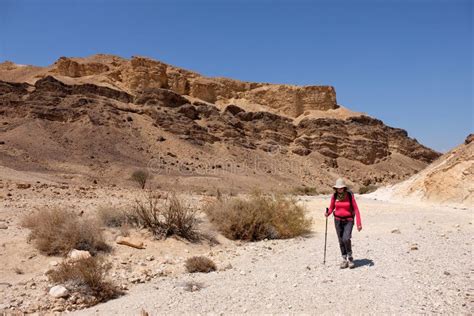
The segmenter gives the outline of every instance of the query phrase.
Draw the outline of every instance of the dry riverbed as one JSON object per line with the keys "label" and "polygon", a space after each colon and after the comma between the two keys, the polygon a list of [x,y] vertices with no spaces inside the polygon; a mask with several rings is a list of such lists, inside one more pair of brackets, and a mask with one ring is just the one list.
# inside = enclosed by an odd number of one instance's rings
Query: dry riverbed
{"label": "dry riverbed", "polygon": [[[472,259],[472,209],[461,209],[389,203],[357,197],[364,227],[361,232],[353,231],[353,246],[357,267],[351,271],[338,269],[340,258],[332,218],[329,218],[327,256],[326,265],[323,265],[324,233],[324,210],[328,203],[328,196],[300,197],[314,221],[312,234],[307,237],[288,240],[271,240],[252,243],[232,242],[217,234],[220,245],[194,244],[171,238],[164,241],[156,241],[144,231],[134,231],[132,235],[145,241],[146,249],[137,249],[113,244],[117,231],[107,230],[107,237],[113,246],[113,251],[107,256],[112,265],[111,278],[127,291],[124,296],[74,313],[81,315],[137,315],[143,310],[151,314],[213,313],[316,313],[320,314],[351,313],[428,313],[469,314],[473,312]],[[7,183],[3,187],[0,211],[0,270],[2,277],[0,284],[0,308],[4,311],[35,312],[46,308],[49,312],[63,310],[64,299],[57,299],[47,296],[51,285],[43,273],[63,259],[43,256],[27,242],[28,231],[19,225],[21,216],[36,207],[57,205],[77,211],[93,212],[101,205],[123,205],[133,200],[139,191],[114,188],[73,188],[50,185],[39,185],[21,190]],[[212,259],[218,267],[217,272],[190,274],[185,272],[184,261],[192,255],[204,255]],[[199,204],[208,198],[200,196],[189,196],[189,202]],[[212,234],[212,227],[204,221],[201,227]]]}
{"label": "dry riverbed", "polygon": [[[436,208],[395,204],[359,198],[364,228],[360,233],[353,231],[353,244],[357,266],[354,270],[339,270],[338,265],[340,260],[337,242],[331,217],[328,227],[327,263],[323,266],[324,219],[321,215],[327,203],[327,198],[319,197],[310,198],[304,197],[303,201],[315,220],[315,233],[309,237],[290,240],[266,241],[238,246],[230,260],[231,269],[205,274],[183,274],[167,278],[159,278],[147,284],[137,286],[124,297],[77,313],[81,315],[102,314],[137,314],[143,309],[151,314],[168,313],[316,313],[320,314],[351,313],[394,313],[398,314],[415,313],[465,314],[472,313],[474,291],[470,277],[472,270],[472,210],[461,210],[442,207]],[[190,281],[204,286],[198,291],[187,291],[186,286]],[[225,263],[216,261],[219,266]]]}

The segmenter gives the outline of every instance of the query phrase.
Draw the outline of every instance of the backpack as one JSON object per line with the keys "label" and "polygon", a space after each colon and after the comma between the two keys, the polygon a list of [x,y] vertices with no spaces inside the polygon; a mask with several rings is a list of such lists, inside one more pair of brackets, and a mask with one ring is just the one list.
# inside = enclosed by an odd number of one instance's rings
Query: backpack
{"label": "backpack", "polygon": [[[352,193],[350,191],[346,191],[346,192],[348,195],[349,200],[350,204],[350,209],[351,215],[350,219],[351,217],[354,221],[355,214],[353,206],[352,197]],[[334,200],[335,202],[336,200],[337,192],[336,194],[335,192],[333,196]],[[349,217],[339,217],[338,215],[338,217],[343,219]],[[334,211],[334,217],[335,215],[335,209]]]}

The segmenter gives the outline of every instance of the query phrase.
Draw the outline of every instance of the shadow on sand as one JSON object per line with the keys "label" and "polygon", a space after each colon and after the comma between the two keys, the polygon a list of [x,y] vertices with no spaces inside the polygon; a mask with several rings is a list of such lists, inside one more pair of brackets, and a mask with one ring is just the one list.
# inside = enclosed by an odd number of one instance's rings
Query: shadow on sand
{"label": "shadow on sand", "polygon": [[364,266],[370,266],[368,267],[374,266],[374,264],[373,260],[369,259],[354,259],[355,268],[361,267]]}

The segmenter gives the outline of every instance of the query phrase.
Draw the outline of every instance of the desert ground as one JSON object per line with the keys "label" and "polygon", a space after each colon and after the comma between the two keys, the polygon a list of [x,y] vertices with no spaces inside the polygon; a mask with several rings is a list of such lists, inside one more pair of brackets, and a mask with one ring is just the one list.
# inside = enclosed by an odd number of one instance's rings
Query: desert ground
{"label": "desert ground", "polygon": [[[384,313],[411,314],[433,313],[446,314],[469,314],[473,312],[472,261],[472,210],[466,210],[393,204],[360,198],[364,229],[359,233],[353,231],[353,243],[357,267],[352,270],[339,270],[340,257],[332,219],[328,225],[327,263],[323,266],[324,224],[322,213],[329,197],[304,197],[301,202],[306,204],[314,220],[314,234],[310,237],[290,240],[247,243],[225,251],[232,269],[207,274],[185,275],[161,279],[136,287],[126,297],[77,313],[82,315],[103,314],[137,314],[142,308],[151,314],[168,313],[216,313],[257,313],[380,314]],[[182,285],[189,281],[200,282],[204,287],[198,292],[185,291]]]}
{"label": "desert ground", "polygon": [[[73,313],[83,315],[229,314],[473,314],[474,308],[472,273],[474,135],[468,135],[464,142],[444,155],[423,145],[402,129],[386,125],[382,121],[338,104],[334,86],[301,86],[261,83],[209,77],[145,57],[124,57],[100,54],[82,58],[62,57],[50,66],[41,67],[4,62],[0,64],[0,293],[0,311],[4,314],[46,314]],[[324,265],[325,213],[335,180],[342,177],[356,194],[364,229],[352,232],[356,268],[341,270],[339,250],[332,216],[328,223],[326,261]],[[145,218],[137,216],[137,200],[144,202],[150,189],[161,203],[166,203],[165,197],[174,191],[179,202],[171,234],[163,234],[163,212],[148,226]],[[210,273],[191,273],[188,259],[201,255],[215,262]],[[201,237],[198,241],[186,233],[186,221],[179,217],[190,210],[197,215],[191,221]],[[209,205],[234,231],[243,227],[244,233],[236,237],[217,224]],[[131,180],[138,171],[152,174],[143,190]],[[123,216],[119,225],[110,225],[100,214]],[[282,193],[296,194],[296,200],[280,199]],[[222,195],[237,203],[224,208]],[[261,190],[260,200],[250,198],[254,189]],[[308,221],[299,217],[304,206]],[[246,236],[262,241],[246,242]],[[265,237],[253,238],[263,231]],[[58,243],[64,247],[51,250]]]}
{"label": "desert ground", "polygon": [[[329,202],[329,195],[298,196],[299,203],[305,206],[313,222],[311,235],[292,239],[251,242],[231,241],[219,234],[202,216],[201,229],[214,234],[219,244],[192,243],[171,237],[165,240],[156,240],[146,231],[134,230],[131,235],[145,241],[145,249],[137,249],[113,243],[119,231],[107,228],[106,235],[114,250],[106,256],[112,264],[110,279],[125,289],[125,295],[101,304],[73,312],[80,315],[139,315],[144,312],[150,314],[211,314],[260,313],[377,314],[385,313],[408,314],[436,313],[441,314],[469,314],[473,313],[472,258],[472,208],[461,208],[395,203],[371,199],[360,195],[356,196],[362,216],[363,231],[353,231],[353,245],[356,268],[341,270],[339,252],[332,216],[328,222],[326,265],[323,264],[325,220],[323,213]],[[67,310],[64,298],[55,299],[47,295],[51,285],[44,273],[55,266],[63,258],[42,255],[27,241],[28,230],[19,226],[22,216],[36,208],[56,206],[92,215],[103,205],[119,207],[130,203],[143,192],[137,189],[60,186],[37,174],[40,183],[27,188],[20,188],[11,180],[2,180],[0,214],[0,246],[1,256],[0,307],[4,313],[23,312],[31,313],[41,311],[51,313]],[[183,262],[192,255],[205,255],[217,263],[217,272],[187,274]],[[186,200],[197,207],[211,197],[188,193]],[[21,174],[9,174],[10,178],[21,179]]]}

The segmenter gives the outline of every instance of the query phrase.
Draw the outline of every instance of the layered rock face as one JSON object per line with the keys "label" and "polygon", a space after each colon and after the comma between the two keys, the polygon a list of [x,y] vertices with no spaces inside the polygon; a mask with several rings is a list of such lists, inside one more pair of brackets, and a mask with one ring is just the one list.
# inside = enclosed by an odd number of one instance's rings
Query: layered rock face
{"label": "layered rock face", "polygon": [[[179,170],[181,155],[195,157],[193,162],[186,162],[185,169],[199,174],[212,160],[228,158],[240,166],[251,154],[273,164],[281,164],[289,167],[277,174],[269,169],[246,173],[247,180],[235,176],[234,182],[244,182],[253,177],[260,181],[280,183],[329,185],[337,177],[344,176],[355,185],[394,182],[407,177],[437,158],[439,154],[408,137],[406,131],[384,125],[382,121],[363,115],[342,118],[304,116],[306,111],[314,110],[329,113],[337,107],[334,88],[322,86],[301,87],[244,82],[221,78],[209,78],[153,60],[138,57],[127,60],[114,56],[99,55],[86,59],[61,58],[52,66],[41,71],[34,67],[34,80],[25,77],[26,69],[22,68],[20,77],[25,83],[0,81],[0,112],[4,118],[2,129],[8,142],[0,154],[4,164],[17,164],[20,156],[29,167],[51,165],[45,161],[61,161],[62,165],[73,162],[76,170],[88,165],[88,173],[108,174],[106,166],[114,163],[129,169],[136,165],[145,165],[158,154],[167,168]],[[15,78],[18,67],[0,67],[0,77]],[[31,145],[25,135],[33,129],[39,141],[51,147]],[[164,159],[163,152],[170,152]],[[206,158],[195,159],[205,154]],[[294,120],[297,116],[306,118]]]}
{"label": "layered rock face", "polygon": [[182,95],[188,95],[210,103],[220,102],[224,104],[240,100],[272,109],[289,116],[296,117],[308,110],[325,110],[337,108],[335,89],[329,86],[312,86],[302,87],[287,85],[270,84],[247,82],[222,78],[206,78],[196,73],[177,68],[158,61],[140,57],[133,57],[129,60],[110,56],[95,56],[98,61],[66,58],[60,58],[53,66],[52,72],[60,75],[74,78],[100,74],[104,81],[123,89],[130,93],[134,94],[149,88],[161,88],[168,89]]}

